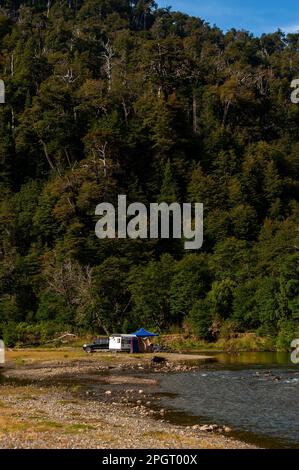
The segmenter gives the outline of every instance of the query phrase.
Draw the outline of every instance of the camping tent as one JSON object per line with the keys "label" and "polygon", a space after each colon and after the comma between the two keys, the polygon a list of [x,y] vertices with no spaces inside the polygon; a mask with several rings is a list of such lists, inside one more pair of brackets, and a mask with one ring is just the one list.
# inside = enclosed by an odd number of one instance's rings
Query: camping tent
{"label": "camping tent", "polygon": [[147,331],[143,328],[140,329],[134,333],[132,334],[135,336],[139,338],[147,338],[159,336],[158,334],[155,334]]}
{"label": "camping tent", "polygon": [[137,342],[138,343],[134,345],[134,352],[152,352],[153,346],[150,340],[149,339],[160,335],[144,330],[146,329],[142,328],[134,333],[132,334],[134,335]]}

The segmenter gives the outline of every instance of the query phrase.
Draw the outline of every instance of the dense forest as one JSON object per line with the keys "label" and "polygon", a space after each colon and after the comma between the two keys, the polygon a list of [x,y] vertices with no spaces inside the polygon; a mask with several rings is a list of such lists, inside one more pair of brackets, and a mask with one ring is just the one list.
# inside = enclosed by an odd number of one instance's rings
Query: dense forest
{"label": "dense forest", "polygon": [[[287,347],[299,334],[299,106],[291,103],[291,81],[299,76],[299,34],[285,34],[279,31],[257,37],[246,31],[231,30],[226,33],[200,19],[159,7],[151,0],[0,0],[0,77],[6,86],[6,105],[0,105],[0,333],[9,344],[44,341],[60,331],[103,333],[129,332],[141,326],[163,332],[180,331],[208,341],[249,332],[273,338],[279,348]],[[95,235],[95,206],[103,201],[116,204],[119,194],[126,194],[129,202],[199,202],[204,204],[204,245],[200,251],[184,251],[184,240],[99,240]]]}

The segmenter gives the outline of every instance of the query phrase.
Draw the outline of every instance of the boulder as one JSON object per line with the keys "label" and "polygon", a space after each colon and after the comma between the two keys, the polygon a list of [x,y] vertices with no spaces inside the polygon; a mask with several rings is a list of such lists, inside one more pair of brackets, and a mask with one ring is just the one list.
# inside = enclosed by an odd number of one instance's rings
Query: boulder
{"label": "boulder", "polygon": [[152,359],[152,363],[155,364],[164,364],[166,363],[166,359],[163,357],[158,356],[154,356]]}

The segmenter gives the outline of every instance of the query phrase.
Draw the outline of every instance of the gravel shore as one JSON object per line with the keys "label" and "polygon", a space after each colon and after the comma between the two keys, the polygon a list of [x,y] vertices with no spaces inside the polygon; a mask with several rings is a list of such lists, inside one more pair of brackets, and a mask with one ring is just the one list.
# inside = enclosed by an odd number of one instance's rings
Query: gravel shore
{"label": "gravel shore", "polygon": [[[203,429],[199,424],[189,427],[176,425],[167,421],[167,411],[159,408],[159,398],[151,396],[150,388],[156,384],[154,372],[166,367],[152,367],[151,374],[134,376],[129,373],[134,368],[138,370],[148,369],[149,364],[142,363],[130,364],[125,361],[111,365],[103,364],[100,358],[85,362],[63,360],[24,365],[17,367],[11,362],[2,375],[7,378],[0,386],[0,448],[5,449],[140,449],[196,449],[207,448],[230,449],[254,447],[233,439],[216,427]],[[101,392],[95,396],[93,387],[86,387],[86,383],[92,384],[98,381],[101,383]],[[171,364],[170,369],[197,366]],[[116,373],[105,374],[105,371],[115,369]],[[82,389],[80,382],[85,384]],[[73,381],[68,382],[71,376]]]}

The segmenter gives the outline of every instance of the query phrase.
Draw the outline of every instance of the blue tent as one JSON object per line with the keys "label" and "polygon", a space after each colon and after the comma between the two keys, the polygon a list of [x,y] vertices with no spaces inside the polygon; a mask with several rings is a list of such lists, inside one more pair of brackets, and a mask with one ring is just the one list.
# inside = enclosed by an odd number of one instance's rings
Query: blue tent
{"label": "blue tent", "polygon": [[132,335],[143,338],[150,337],[155,337],[160,335],[149,332],[142,328],[141,329],[137,331]]}

